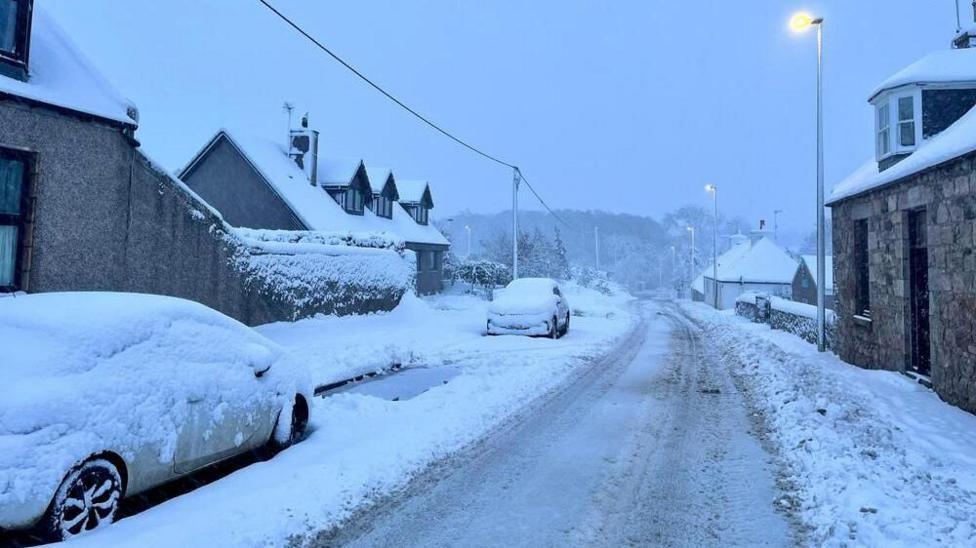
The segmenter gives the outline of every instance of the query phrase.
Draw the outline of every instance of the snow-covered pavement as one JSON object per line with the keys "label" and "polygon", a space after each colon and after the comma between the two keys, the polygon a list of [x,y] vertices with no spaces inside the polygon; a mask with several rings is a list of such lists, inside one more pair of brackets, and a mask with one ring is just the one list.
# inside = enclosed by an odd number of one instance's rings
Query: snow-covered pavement
{"label": "snow-covered pavement", "polygon": [[831,354],[817,354],[815,347],[793,336],[693,302],[682,306],[705,329],[705,335],[736,375],[768,428],[768,438],[782,465],[780,482],[791,494],[780,502],[805,525],[804,543],[816,546],[976,546],[976,417],[942,402],[934,392],[896,372],[864,370],[844,363]]}
{"label": "snow-covered pavement", "polygon": [[560,340],[483,336],[486,303],[472,297],[444,296],[422,301],[410,299],[392,313],[350,318],[316,318],[295,323],[266,326],[259,331],[287,346],[311,364],[319,385],[387,365],[392,357],[413,369],[396,378],[408,379],[409,393],[397,393],[401,401],[390,401],[391,392],[368,393],[383,383],[362,384],[314,402],[310,436],[303,442],[268,461],[255,463],[222,479],[123,520],[106,529],[72,542],[73,546],[280,546],[335,526],[371,502],[384,499],[431,465],[473,444],[613,350],[637,322],[627,296],[608,297],[573,286],[565,288],[576,312],[569,335]]}
{"label": "snow-covered pavement", "polygon": [[420,477],[406,493],[361,516],[342,529],[313,537],[311,545],[392,546],[788,546],[795,542],[789,520],[776,510],[775,468],[756,435],[746,406],[725,366],[713,354],[699,329],[669,305],[647,304],[644,325],[620,349],[504,431]]}

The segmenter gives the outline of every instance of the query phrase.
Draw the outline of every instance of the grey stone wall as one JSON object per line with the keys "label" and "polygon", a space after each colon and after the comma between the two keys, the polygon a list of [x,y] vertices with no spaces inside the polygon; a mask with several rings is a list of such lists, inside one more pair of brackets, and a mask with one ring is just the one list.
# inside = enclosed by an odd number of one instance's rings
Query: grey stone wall
{"label": "grey stone wall", "polygon": [[[944,400],[976,413],[976,240],[976,155],[969,154],[889,186],[833,205],[833,234],[836,294],[835,307],[838,317],[837,353],[846,361],[864,367],[906,371],[910,366],[910,310],[907,218],[911,210],[925,208],[928,214],[928,236],[932,386]],[[868,226],[869,279],[872,317],[869,322],[854,315],[855,273],[853,266],[854,225],[858,219],[866,219]]]}
{"label": "grey stone wall", "polygon": [[[76,291],[124,291],[168,295],[195,300],[250,325],[298,318],[318,313],[348,313],[392,309],[412,280],[379,288],[335,283],[336,277],[324,267],[318,284],[314,278],[302,280],[305,285],[317,285],[315,298],[298,299],[279,283],[270,284],[240,265],[251,251],[230,233],[226,224],[180,184],[152,164],[117,127],[18,103],[0,101],[0,146],[31,151],[35,155],[34,210],[27,292]],[[357,294],[352,306],[347,306],[348,291]],[[281,264],[292,259],[282,255]]]}

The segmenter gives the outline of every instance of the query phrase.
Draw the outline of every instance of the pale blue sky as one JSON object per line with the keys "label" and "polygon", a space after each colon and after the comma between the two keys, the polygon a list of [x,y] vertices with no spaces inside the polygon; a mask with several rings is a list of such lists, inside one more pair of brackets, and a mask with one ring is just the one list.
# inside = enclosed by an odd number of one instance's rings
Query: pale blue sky
{"label": "pale blue sky", "polygon": [[[952,0],[686,1],[472,0],[354,1],[275,0],[275,4],[375,80],[462,137],[519,165],[554,207],[607,210],[656,216],[685,203],[710,204],[702,185],[709,181],[719,185],[722,210],[754,220],[783,208],[782,225],[804,231],[814,223],[815,36],[791,36],[785,24],[792,11],[802,7],[827,17],[826,122],[828,185],[872,155],[872,117],[865,98],[877,82],[931,50],[948,47],[956,23]],[[511,173],[456,146],[402,112],[283,25],[255,0],[36,0],[49,8],[113,82],[141,108],[140,138],[149,154],[171,169],[179,168],[221,126],[243,127],[283,139],[286,122],[281,106],[286,99],[310,114],[313,126],[322,132],[324,153],[362,156],[372,165],[392,167],[404,178],[428,178],[435,187],[436,214],[443,216],[465,209],[486,213],[509,207]],[[535,208],[527,194],[522,202]]]}

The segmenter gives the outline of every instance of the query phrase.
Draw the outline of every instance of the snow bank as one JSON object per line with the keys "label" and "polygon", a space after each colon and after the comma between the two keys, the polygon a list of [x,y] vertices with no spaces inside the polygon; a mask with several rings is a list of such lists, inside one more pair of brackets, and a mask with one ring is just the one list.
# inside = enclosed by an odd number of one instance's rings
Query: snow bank
{"label": "snow bank", "polygon": [[747,384],[748,394],[771,428],[770,437],[784,465],[781,484],[793,492],[779,503],[793,511],[808,528],[807,539],[809,545],[912,546],[944,545],[973,546],[976,536],[976,417],[943,403],[933,392],[899,373],[865,370],[846,364],[831,354],[818,354],[814,347],[786,333],[778,332],[690,302],[684,308],[701,323],[708,339],[717,344],[733,369]]}
{"label": "snow bank", "polygon": [[[189,419],[189,398],[224,402],[225,407],[275,410],[283,408],[282,396],[308,391],[311,385],[306,372],[281,348],[241,324],[199,304],[169,297],[111,293],[48,293],[0,300],[0,348],[4,348],[3,369],[4,381],[0,385],[0,508],[21,507],[25,519],[45,508],[65,473],[75,464],[95,453],[113,450],[129,462],[141,450],[151,451],[161,464],[173,462],[180,432]],[[263,383],[255,383],[254,368],[273,366]]]}

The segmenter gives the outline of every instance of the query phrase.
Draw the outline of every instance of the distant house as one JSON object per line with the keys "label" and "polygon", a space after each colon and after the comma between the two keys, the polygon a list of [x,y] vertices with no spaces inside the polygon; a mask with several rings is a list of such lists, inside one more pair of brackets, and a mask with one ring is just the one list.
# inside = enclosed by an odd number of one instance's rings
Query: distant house
{"label": "distant house", "polygon": [[318,132],[305,128],[291,131],[289,147],[269,139],[256,138],[247,134],[221,130],[196,154],[179,175],[187,185],[217,209],[232,226],[257,229],[340,232],[355,234],[386,234],[416,253],[416,291],[421,294],[434,293],[442,288],[441,263],[450,243],[428,220],[433,203],[428,185],[397,180],[389,169],[368,168],[360,159],[327,157],[318,152]]}
{"label": "distant house", "polygon": [[[817,255],[801,255],[792,284],[792,297],[794,301],[817,306]],[[825,307],[834,310],[833,262],[832,256],[827,256],[825,263]]]}
{"label": "distant house", "polygon": [[[134,105],[119,94],[75,48],[51,16],[28,0],[0,2],[0,83],[0,293],[68,291],[118,291],[160,294],[196,300],[251,325],[320,313],[388,308],[397,303],[405,288],[391,275],[357,281],[356,299],[336,302],[334,289],[342,279],[337,272],[350,253],[340,245],[322,245],[299,257],[290,243],[273,246],[241,237],[195,194],[152,162],[142,151],[136,137],[140,117]],[[393,245],[369,255],[376,268],[393,269],[405,261]]]}
{"label": "distant house", "polygon": [[796,267],[796,262],[792,257],[767,238],[760,236],[753,239],[743,235],[733,236],[731,249],[718,258],[716,279],[713,267],[709,266],[703,273],[703,302],[714,306],[717,291],[719,309],[734,309],[736,300],[743,292],[754,291],[789,298],[792,292],[792,282]]}
{"label": "distant house", "polygon": [[968,30],[954,39],[955,48],[930,54],[886,80],[871,93],[869,101],[874,110],[875,157],[836,186],[827,204],[832,208],[838,331],[837,351],[843,360],[866,367],[888,369],[929,376],[936,391],[948,401],[976,413],[976,195],[976,62],[976,49],[971,49],[976,33]]}

